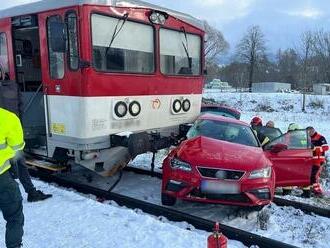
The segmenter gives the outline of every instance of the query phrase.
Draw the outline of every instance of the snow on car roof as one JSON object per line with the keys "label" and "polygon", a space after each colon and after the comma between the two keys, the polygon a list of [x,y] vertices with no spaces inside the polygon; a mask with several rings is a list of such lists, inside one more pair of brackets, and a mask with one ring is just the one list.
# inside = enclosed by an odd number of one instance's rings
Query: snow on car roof
{"label": "snow on car roof", "polygon": [[228,122],[241,125],[248,126],[249,126],[249,124],[240,120],[219,115],[208,113],[206,113],[199,116],[198,119],[213,120],[217,121]]}
{"label": "snow on car roof", "polygon": [[55,9],[72,6],[88,4],[97,5],[103,5],[119,7],[130,7],[145,8],[157,10],[165,12],[170,15],[175,17],[201,29],[204,30],[204,25],[199,19],[195,18],[191,15],[169,9],[153,4],[138,0],[41,0],[34,2],[20,5],[16,6],[6,9],[0,11],[0,18],[4,18],[29,14],[36,13],[48,10]]}

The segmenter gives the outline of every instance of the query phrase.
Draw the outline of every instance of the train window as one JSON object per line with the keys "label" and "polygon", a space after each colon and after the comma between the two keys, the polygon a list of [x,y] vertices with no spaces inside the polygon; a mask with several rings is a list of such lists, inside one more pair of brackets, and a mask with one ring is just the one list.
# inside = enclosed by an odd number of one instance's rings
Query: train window
{"label": "train window", "polygon": [[71,11],[67,13],[66,18],[67,27],[68,33],[68,49],[69,53],[68,54],[68,58],[69,68],[72,70],[77,70],[79,66],[78,42],[77,25],[77,16],[75,12]]}
{"label": "train window", "polygon": [[176,31],[162,28],[160,31],[160,61],[161,73],[169,75],[200,75],[201,71],[201,36],[186,33],[184,29],[180,31]]}
{"label": "train window", "polygon": [[6,34],[4,33],[0,33],[0,80],[3,80],[8,79],[9,75],[8,58],[7,43]]}
{"label": "train window", "polygon": [[[128,21],[98,14],[92,14],[92,30],[93,52],[93,65],[96,70],[103,71],[118,72],[141,73],[154,73],[154,31],[153,27],[148,25],[130,21]],[[103,28],[107,26],[107,30]]]}
{"label": "train window", "polygon": [[52,38],[57,34],[52,34],[50,26],[54,23],[63,23],[61,16],[57,15],[53,16],[50,16],[47,21],[48,42],[49,57],[50,75],[52,79],[60,79],[64,77],[64,52],[55,52],[52,47],[52,41],[51,43]]}

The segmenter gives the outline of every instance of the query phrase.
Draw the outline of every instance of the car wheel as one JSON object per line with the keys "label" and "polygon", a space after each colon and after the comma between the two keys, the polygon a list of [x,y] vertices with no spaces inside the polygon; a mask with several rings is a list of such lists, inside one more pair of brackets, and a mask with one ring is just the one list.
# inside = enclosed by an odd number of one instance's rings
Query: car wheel
{"label": "car wheel", "polygon": [[161,199],[162,205],[171,206],[173,206],[176,202],[176,198],[168,195],[169,194],[162,193],[161,195]]}

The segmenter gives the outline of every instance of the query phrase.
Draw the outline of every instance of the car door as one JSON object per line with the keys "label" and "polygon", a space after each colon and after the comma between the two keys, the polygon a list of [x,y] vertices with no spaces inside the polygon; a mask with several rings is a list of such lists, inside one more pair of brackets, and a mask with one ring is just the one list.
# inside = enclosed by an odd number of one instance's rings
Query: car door
{"label": "car door", "polygon": [[[275,173],[276,181],[276,186],[303,186],[310,185],[310,180],[313,163],[313,155],[311,147],[310,137],[308,135],[306,130],[295,130],[284,134],[270,142],[264,146],[264,152],[268,159],[272,162]],[[279,147],[282,149],[275,149]]]}

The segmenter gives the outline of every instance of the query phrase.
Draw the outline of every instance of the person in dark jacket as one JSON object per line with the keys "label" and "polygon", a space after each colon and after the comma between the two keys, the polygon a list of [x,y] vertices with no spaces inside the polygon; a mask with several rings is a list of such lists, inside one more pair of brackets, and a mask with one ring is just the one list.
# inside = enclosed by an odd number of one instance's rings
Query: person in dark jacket
{"label": "person in dark jacket", "polygon": [[256,116],[254,117],[253,117],[250,123],[250,124],[262,146],[266,144],[269,140],[269,138],[260,132],[260,128],[262,127],[262,119],[260,117]]}
{"label": "person in dark jacket", "polygon": [[318,133],[317,134],[316,130],[311,126],[307,127],[306,129],[308,133],[311,138],[312,145],[315,147],[320,146],[327,145],[327,141],[326,141],[325,137]]}
{"label": "person in dark jacket", "polygon": [[[319,178],[324,165],[320,164],[322,165],[313,165],[312,169],[311,178],[311,182],[313,187],[313,191],[315,195],[321,196],[323,193],[323,191],[319,182]],[[306,128],[306,129],[311,139],[311,142],[313,146],[314,150],[313,153],[319,146],[322,150],[322,147],[327,145],[327,141],[326,141],[325,137],[318,133],[316,131],[313,126],[310,126]],[[311,187],[306,187],[308,188],[304,188],[303,195],[304,196],[310,197],[311,193]],[[324,156],[326,152],[322,151],[322,156]]]}

